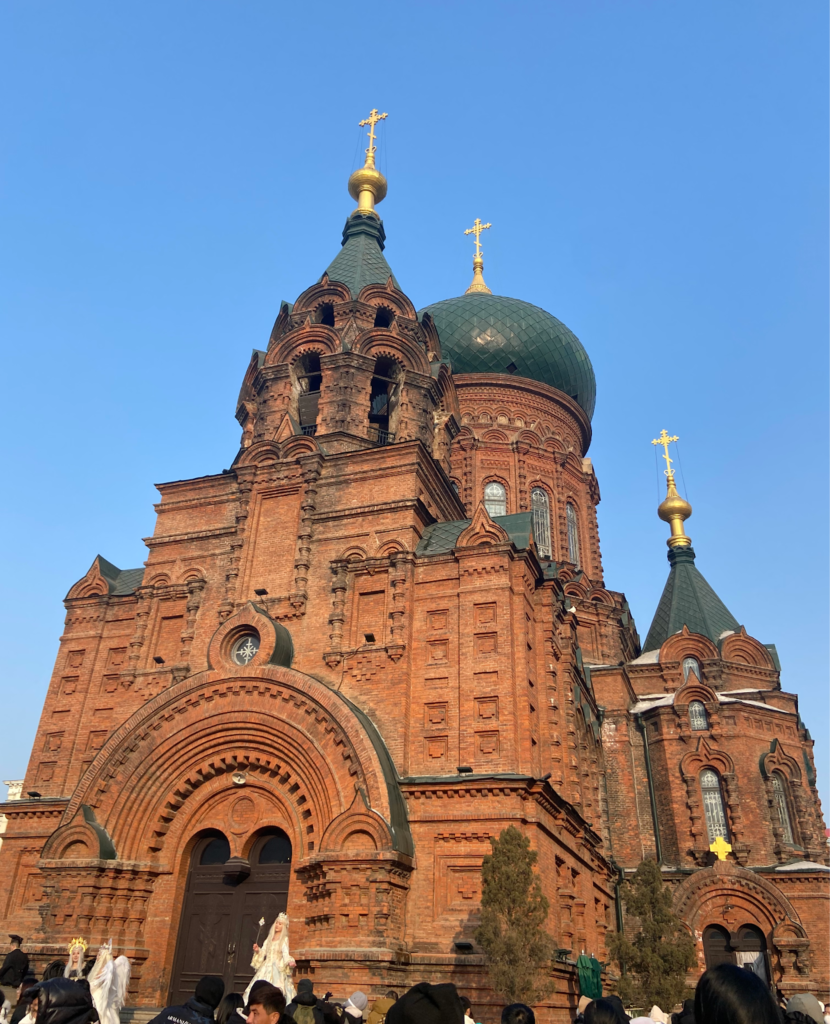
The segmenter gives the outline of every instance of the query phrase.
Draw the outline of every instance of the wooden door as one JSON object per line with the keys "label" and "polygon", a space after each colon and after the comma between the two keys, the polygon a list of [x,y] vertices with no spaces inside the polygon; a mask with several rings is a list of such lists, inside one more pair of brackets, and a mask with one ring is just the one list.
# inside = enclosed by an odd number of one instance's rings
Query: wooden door
{"label": "wooden door", "polygon": [[[171,1004],[180,1004],[193,995],[199,979],[208,973],[223,977],[226,992],[242,993],[255,972],[250,965],[254,942],[261,944],[276,916],[286,910],[290,875],[291,844],[282,831],[272,830],[257,839],[251,851],[249,876],[242,878],[237,874],[228,874],[225,864],[230,854],[229,841],[222,835],[208,836],[199,841],[193,851],[181,919],[171,985]],[[263,917],[266,924],[261,927],[258,923]]]}
{"label": "wooden door", "polygon": [[729,932],[724,927],[713,925],[706,928],[703,933],[703,944],[706,966],[708,970],[722,963],[735,963],[735,957],[730,942]]}

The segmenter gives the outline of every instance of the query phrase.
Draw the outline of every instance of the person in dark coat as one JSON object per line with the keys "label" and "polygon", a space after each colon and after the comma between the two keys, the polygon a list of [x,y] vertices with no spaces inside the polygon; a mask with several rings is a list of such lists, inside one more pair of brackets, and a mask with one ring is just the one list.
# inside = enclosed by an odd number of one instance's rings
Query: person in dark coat
{"label": "person in dark coat", "polygon": [[204,976],[197,984],[194,995],[183,1004],[167,1007],[150,1022],[150,1024],[214,1024],[214,1012],[221,1001],[224,993],[224,982],[222,978],[217,976]]}
{"label": "person in dark coat", "polygon": [[29,956],[21,950],[22,936],[15,934],[9,934],[12,948],[6,955],[0,968],[0,988],[2,988],[4,997],[14,1006],[17,998],[17,990],[29,970]]}
{"label": "person in dark coat", "polygon": [[37,1005],[36,1024],[92,1024],[99,1019],[97,1011],[94,1007],[89,987],[64,978],[54,978],[37,984],[27,991]]}
{"label": "person in dark coat", "polygon": [[294,1019],[285,1012],[286,1003],[284,994],[280,988],[261,979],[251,987],[247,1007],[247,1024],[294,1024]]}
{"label": "person in dark coat", "polygon": [[422,982],[409,989],[387,1012],[386,1024],[463,1024],[463,1009],[455,984],[445,983],[434,985]]}
{"label": "person in dark coat", "polygon": [[297,1024],[323,1024],[322,1001],[313,993],[313,981],[308,978],[301,978],[298,983],[295,998],[286,1006],[285,1014],[292,1016]]}
{"label": "person in dark coat", "polygon": [[514,1003],[505,1007],[502,1011],[501,1018],[502,1024],[535,1024],[535,1015],[533,1010],[525,1004],[521,1003]]}
{"label": "person in dark coat", "polygon": [[19,1021],[27,1014],[33,998],[31,994],[31,990],[37,983],[37,977],[33,974],[27,974],[18,988],[16,995],[16,1006],[10,1019],[10,1024],[19,1024]]}
{"label": "person in dark coat", "polygon": [[672,1024],[695,1024],[694,1011],[694,999],[686,999],[682,1005],[682,1010],[672,1015]]}

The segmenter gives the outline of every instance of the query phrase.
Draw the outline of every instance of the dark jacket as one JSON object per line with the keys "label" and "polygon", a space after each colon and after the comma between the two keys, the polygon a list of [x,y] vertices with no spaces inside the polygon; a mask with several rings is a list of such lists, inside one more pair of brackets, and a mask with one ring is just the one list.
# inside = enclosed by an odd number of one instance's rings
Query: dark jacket
{"label": "dark jacket", "polygon": [[308,1007],[312,1009],[313,1018],[314,1024],[324,1024],[324,1018],[322,1009],[323,1001],[316,996],[313,992],[302,991],[298,991],[294,998],[286,1007],[285,1014],[292,1017],[297,1020],[296,1010],[300,1007]]}
{"label": "dark jacket", "polygon": [[24,979],[29,967],[29,956],[19,948],[15,948],[6,955],[0,968],[0,984],[9,986],[18,987]]}
{"label": "dark jacket", "polygon": [[91,1024],[99,1019],[98,1014],[94,1007],[88,985],[74,982],[64,978],[55,978],[33,985],[29,992],[40,1001],[35,1024]]}
{"label": "dark jacket", "polygon": [[183,1005],[169,1006],[149,1022],[149,1024],[214,1024],[214,1012],[212,1008],[194,997],[191,997]]}

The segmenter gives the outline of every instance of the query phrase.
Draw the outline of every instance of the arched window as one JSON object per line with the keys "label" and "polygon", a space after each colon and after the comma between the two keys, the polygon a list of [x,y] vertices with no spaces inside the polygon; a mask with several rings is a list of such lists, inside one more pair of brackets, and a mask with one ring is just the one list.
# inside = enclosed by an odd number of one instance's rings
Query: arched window
{"label": "arched window", "polygon": [[701,772],[700,779],[704,812],[710,845],[720,836],[728,842],[729,836],[719,776],[713,769],[705,769]]}
{"label": "arched window", "polygon": [[689,705],[689,718],[692,731],[702,731],[709,729],[708,721],[704,704],[699,701],[692,701]]}
{"label": "arched window", "polygon": [[773,792],[775,805],[781,827],[783,831],[783,841],[791,846],[794,842],[792,825],[789,810],[785,781],[779,772],[772,772],[772,779]]}
{"label": "arched window", "polygon": [[534,488],[531,493],[531,501],[533,532],[538,552],[542,556],[551,557],[550,520],[550,509],[548,495],[542,488]]}
{"label": "arched window", "polygon": [[259,852],[258,864],[287,864],[291,862],[292,856],[292,848],[291,843],[286,834],[280,831],[279,833],[268,837]]}
{"label": "arched window", "polygon": [[215,837],[210,840],[204,848],[201,854],[199,863],[203,866],[224,864],[230,857],[230,844],[226,837]]}
{"label": "arched window", "polygon": [[576,510],[572,504],[568,503],[566,507],[567,532],[568,544],[569,560],[579,567],[580,562],[579,555],[579,537]]}
{"label": "arched window", "polygon": [[484,505],[490,517],[507,515],[506,489],[501,483],[495,482],[491,482],[485,485],[484,492]]}
{"label": "arched window", "polygon": [[689,674],[693,673],[700,682],[701,676],[701,672],[700,665],[697,659],[693,657],[685,657],[682,663],[683,676],[684,682],[688,681]]}

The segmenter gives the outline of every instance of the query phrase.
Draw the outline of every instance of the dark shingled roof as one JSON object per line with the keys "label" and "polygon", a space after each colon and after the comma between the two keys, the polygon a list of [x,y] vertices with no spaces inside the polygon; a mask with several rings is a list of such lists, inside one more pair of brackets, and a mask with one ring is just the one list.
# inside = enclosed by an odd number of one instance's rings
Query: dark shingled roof
{"label": "dark shingled roof", "polygon": [[382,222],[376,217],[363,214],[352,214],[347,221],[343,231],[343,238],[341,251],[326,270],[329,280],[344,284],[348,287],[353,298],[357,297],[362,289],[369,284],[386,284],[390,277],[398,291],[400,287],[382,252],[385,241],[385,233]]}
{"label": "dark shingled roof", "polygon": [[669,549],[668,557],[671,569],[643,649],[643,653],[659,649],[668,637],[682,630],[684,625],[692,632],[706,636],[716,644],[723,631],[738,630],[740,625],[695,566],[695,553],[691,547]]}
{"label": "dark shingled roof", "polygon": [[132,594],[142,584],[145,568],[121,570],[98,554],[97,559],[101,574],[107,582],[110,596],[124,596]]}
{"label": "dark shingled roof", "polygon": [[[426,528],[416,550],[416,555],[425,556],[449,553],[455,546],[459,536],[470,524],[471,520],[463,520],[438,523],[433,524]],[[530,545],[532,533],[532,512],[522,512],[509,515],[492,517],[493,522],[505,530],[518,550],[527,549]]]}

